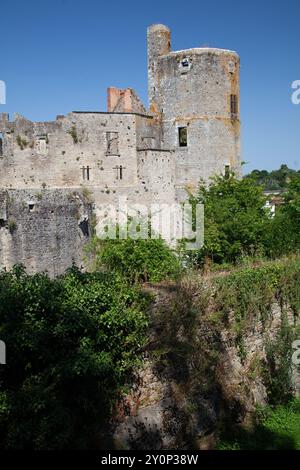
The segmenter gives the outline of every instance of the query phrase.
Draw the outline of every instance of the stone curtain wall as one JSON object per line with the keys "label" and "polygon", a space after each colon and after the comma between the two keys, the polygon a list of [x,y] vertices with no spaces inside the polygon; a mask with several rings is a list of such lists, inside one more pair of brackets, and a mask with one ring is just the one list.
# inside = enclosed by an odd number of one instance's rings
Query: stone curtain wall
{"label": "stone curtain wall", "polygon": [[0,192],[0,267],[9,269],[15,264],[22,263],[30,274],[39,271],[47,271],[51,277],[59,275],[74,264],[80,267],[83,261],[83,247],[90,237],[91,208],[78,191],[62,190],[9,190]]}

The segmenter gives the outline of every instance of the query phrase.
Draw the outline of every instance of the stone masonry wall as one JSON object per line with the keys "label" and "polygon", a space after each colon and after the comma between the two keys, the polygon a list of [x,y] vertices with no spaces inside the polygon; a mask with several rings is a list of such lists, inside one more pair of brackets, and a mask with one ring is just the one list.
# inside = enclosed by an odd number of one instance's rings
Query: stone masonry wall
{"label": "stone masonry wall", "polygon": [[59,275],[74,264],[81,268],[83,256],[83,248],[90,237],[91,208],[79,191],[63,190],[14,190],[0,191],[0,268],[10,269],[14,264],[23,264],[29,273],[34,273],[38,271],[47,271],[51,277]]}

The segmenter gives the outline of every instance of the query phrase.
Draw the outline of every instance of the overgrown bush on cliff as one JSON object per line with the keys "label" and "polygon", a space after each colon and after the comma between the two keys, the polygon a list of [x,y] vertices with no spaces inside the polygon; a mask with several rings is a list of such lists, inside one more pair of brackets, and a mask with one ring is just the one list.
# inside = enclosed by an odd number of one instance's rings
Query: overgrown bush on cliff
{"label": "overgrown bush on cliff", "polygon": [[145,299],[133,288],[128,287],[114,275],[105,273],[83,274],[75,268],[56,280],[51,280],[46,274],[27,275],[22,268],[16,267],[12,272],[0,274],[0,326],[1,338],[7,345],[7,365],[0,368],[0,447],[18,449],[92,448],[96,445],[93,439],[103,420],[109,415],[112,403],[131,369],[137,362],[138,352],[144,341],[147,321],[143,312]]}
{"label": "overgrown bush on cliff", "polygon": [[[251,321],[262,320],[264,323],[268,318],[271,311],[271,306],[276,296],[281,297],[282,279],[286,275],[287,263],[278,261],[280,262],[266,262],[255,268],[245,268],[237,270],[225,276],[215,277],[214,282],[217,288],[216,297],[216,309],[220,308],[225,318],[229,316],[230,312],[233,312],[236,323],[241,327],[236,329],[238,330]],[[296,266],[300,267],[300,262],[298,261]]]}
{"label": "overgrown bush on cliff", "polygon": [[292,369],[293,365],[291,360],[293,352],[292,344],[295,339],[293,328],[284,317],[280,327],[274,339],[269,339],[266,345],[266,358],[263,373],[263,377],[269,397],[269,402],[274,405],[286,402],[293,397]]}
{"label": "overgrown bush on cliff", "polygon": [[[275,401],[279,397],[283,398],[289,394],[291,366],[291,356],[292,334],[291,330],[286,323],[285,317],[287,312],[286,308],[290,308],[296,320],[300,313],[300,259],[296,257],[290,257],[275,261],[265,262],[255,268],[240,269],[226,276],[217,277],[213,282],[216,286],[215,301],[215,308],[223,319],[225,326],[230,313],[233,313],[236,338],[242,357],[244,353],[243,340],[246,331],[250,329],[258,322],[262,322],[263,327],[267,329],[268,323],[271,319],[273,302],[277,301],[281,308],[282,320],[282,328],[278,333],[278,337],[267,345],[268,356],[269,378],[268,385]],[[273,386],[271,391],[271,379],[274,375]],[[275,387],[275,375],[279,380]]]}
{"label": "overgrown bush on cliff", "polygon": [[87,252],[92,262],[92,270],[100,270],[107,269],[120,275],[129,283],[149,281],[156,282],[168,279],[175,279],[178,275],[180,271],[180,264],[177,257],[162,238],[154,239],[139,239],[135,240],[131,238],[123,239],[100,239],[95,237],[87,248]]}

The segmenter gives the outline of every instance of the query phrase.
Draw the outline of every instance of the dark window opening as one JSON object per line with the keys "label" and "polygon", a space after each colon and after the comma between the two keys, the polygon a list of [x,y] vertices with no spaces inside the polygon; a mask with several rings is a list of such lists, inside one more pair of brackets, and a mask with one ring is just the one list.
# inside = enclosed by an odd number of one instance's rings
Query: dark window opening
{"label": "dark window opening", "polygon": [[231,114],[235,116],[238,114],[238,99],[237,95],[231,94],[230,101],[230,106]]}
{"label": "dark window opening", "polygon": [[225,178],[228,179],[230,175],[230,165],[225,165]]}
{"label": "dark window opening", "polygon": [[3,156],[3,135],[4,134],[0,133],[0,156]]}
{"label": "dark window opening", "polygon": [[184,67],[189,67],[189,63],[188,59],[184,59],[183,61],[182,59],[181,65]]}
{"label": "dark window opening", "polygon": [[89,166],[85,167],[83,165],[82,170],[83,181],[84,180],[85,180],[89,181],[90,179],[90,172],[91,168]]}
{"label": "dark window opening", "polygon": [[85,218],[84,220],[79,223],[79,226],[84,236],[88,237],[89,235],[89,224],[88,219]]}
{"label": "dark window opening", "polygon": [[182,147],[186,147],[187,145],[187,127],[179,127],[178,130],[179,146]]}
{"label": "dark window opening", "polygon": [[30,203],[28,204],[29,212],[34,212],[35,206],[33,203]]}

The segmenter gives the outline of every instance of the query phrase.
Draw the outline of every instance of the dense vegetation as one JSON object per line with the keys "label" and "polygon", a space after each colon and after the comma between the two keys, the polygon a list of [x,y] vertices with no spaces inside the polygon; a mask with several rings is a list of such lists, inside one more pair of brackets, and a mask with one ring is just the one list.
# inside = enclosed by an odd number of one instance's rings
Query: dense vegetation
{"label": "dense vegetation", "polygon": [[264,207],[265,199],[263,196],[261,188],[254,185],[250,179],[237,180],[233,174],[227,178],[220,176],[214,178],[208,188],[204,184],[200,185],[198,195],[193,201],[195,203],[201,203],[204,205],[205,215],[204,221],[205,225],[204,229],[205,244],[198,254],[197,261],[201,264],[206,259],[210,259],[216,263],[229,262],[234,262],[243,256],[256,254],[262,250],[264,235],[270,222],[267,211]]}
{"label": "dense vegetation", "polygon": [[[300,336],[300,327],[297,328],[287,320],[288,307],[296,320],[300,312],[300,258],[291,257],[274,262],[266,262],[256,269],[246,268],[215,279],[216,292],[214,296],[214,310],[225,328],[233,328],[235,333],[235,340],[242,362],[247,357],[247,351],[244,344],[244,339],[247,333],[253,329],[257,323],[261,323],[263,327],[267,332],[271,319],[272,307],[275,298],[281,308],[282,323],[274,338],[267,337],[265,345],[266,355],[266,360],[254,364],[253,374],[259,374],[263,379],[266,386],[270,405],[288,402],[293,395],[292,374],[292,342]],[[228,320],[230,312],[234,312],[234,317],[229,325]]]}
{"label": "dense vegetation", "polygon": [[[27,275],[22,267],[17,266],[10,272],[0,272],[0,326],[1,340],[7,344],[8,364],[0,369],[0,447],[18,449],[92,448],[96,445],[93,440],[105,422],[111,415],[112,407],[120,391],[130,380],[130,374],[140,359],[140,352],[146,339],[147,323],[146,308],[149,298],[140,291],[137,283],[144,280],[156,281],[173,276],[179,271],[179,261],[162,240],[102,240],[94,239],[88,249],[89,255],[93,257],[93,273],[83,273],[74,267],[63,276],[53,280],[45,274]],[[102,444],[98,435],[97,446]]]}
{"label": "dense vegetation", "polygon": [[127,282],[131,283],[146,282],[146,281],[155,282],[161,281],[165,279],[174,279],[180,274],[180,264],[178,258],[161,238],[155,239],[139,239],[135,240],[130,238],[124,239],[101,239],[94,237],[92,241],[87,247],[87,252],[92,261],[92,269],[97,271],[105,269],[115,273],[123,277]]}
{"label": "dense vegetation", "polygon": [[4,448],[22,449],[89,448],[94,446],[93,439],[101,424],[110,413],[115,398],[137,360],[137,354],[145,338],[147,322],[145,314],[145,300],[138,291],[116,276],[106,273],[84,274],[73,268],[65,275],[53,281],[43,274],[29,276],[18,266],[11,273],[2,273],[0,277],[0,326],[1,338],[7,345],[8,362],[6,366],[0,368],[0,446]]}
{"label": "dense vegetation", "polygon": [[272,259],[298,251],[300,247],[300,174],[295,174],[290,180],[282,197],[281,204],[276,207],[274,218],[266,204],[267,199],[263,193],[263,188],[255,184],[255,180],[250,177],[239,180],[232,174],[227,177],[218,176],[213,179],[208,187],[200,185],[198,195],[192,198],[192,204],[200,203],[204,204],[205,211],[204,226],[204,246],[196,253],[191,253],[189,258],[194,265],[201,266],[208,263],[225,264],[240,263],[247,259]]}

